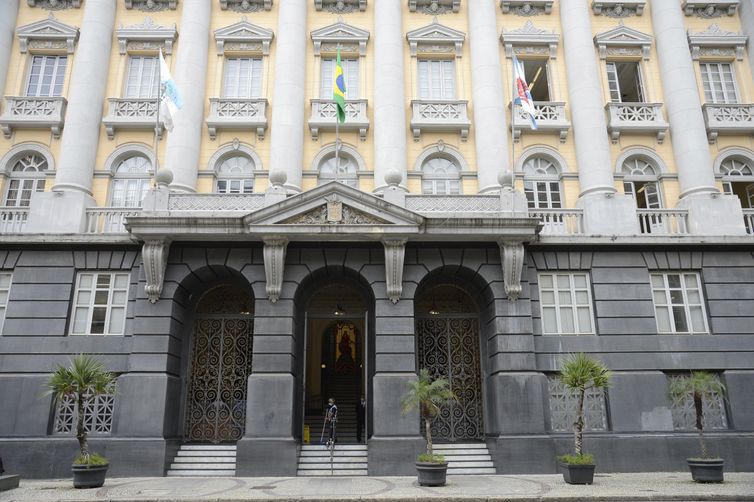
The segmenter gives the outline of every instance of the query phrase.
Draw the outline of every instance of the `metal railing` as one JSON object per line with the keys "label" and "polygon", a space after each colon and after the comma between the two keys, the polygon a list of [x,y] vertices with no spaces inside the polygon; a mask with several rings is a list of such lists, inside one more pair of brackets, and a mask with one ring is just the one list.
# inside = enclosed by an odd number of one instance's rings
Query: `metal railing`
{"label": "metal railing", "polygon": [[93,234],[97,233],[106,234],[124,234],[129,232],[125,227],[125,219],[129,216],[134,216],[140,213],[141,209],[132,207],[128,208],[88,208],[86,211],[86,233]]}
{"label": "metal railing", "polygon": [[578,209],[530,209],[530,216],[537,217],[541,219],[543,223],[542,235],[580,235],[584,234],[583,216],[583,211]]}
{"label": "metal railing", "polygon": [[0,234],[20,233],[24,232],[29,212],[29,207],[0,207]]}
{"label": "metal railing", "polygon": [[637,209],[641,234],[668,235],[685,235],[689,233],[687,221],[688,217],[688,210],[659,209]]}

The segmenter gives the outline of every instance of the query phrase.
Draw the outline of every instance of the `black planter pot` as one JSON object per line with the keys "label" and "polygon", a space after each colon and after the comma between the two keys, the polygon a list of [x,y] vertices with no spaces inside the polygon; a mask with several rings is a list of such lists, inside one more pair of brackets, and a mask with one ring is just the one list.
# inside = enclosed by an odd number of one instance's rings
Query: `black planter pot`
{"label": "black planter pot", "polygon": [[103,486],[106,477],[106,473],[109,467],[109,464],[101,465],[88,465],[72,464],[73,480],[74,488],[97,488]]}
{"label": "black planter pot", "polygon": [[724,481],[724,476],[723,472],[724,466],[724,459],[686,459],[691,472],[693,480],[700,483],[719,483]]}
{"label": "black planter pot", "polygon": [[560,466],[563,473],[564,481],[569,484],[592,484],[595,470],[595,465],[573,464],[567,464],[560,462]]}
{"label": "black planter pot", "polygon": [[418,483],[422,486],[444,486],[446,483],[446,478],[448,463],[415,462],[418,473]]}

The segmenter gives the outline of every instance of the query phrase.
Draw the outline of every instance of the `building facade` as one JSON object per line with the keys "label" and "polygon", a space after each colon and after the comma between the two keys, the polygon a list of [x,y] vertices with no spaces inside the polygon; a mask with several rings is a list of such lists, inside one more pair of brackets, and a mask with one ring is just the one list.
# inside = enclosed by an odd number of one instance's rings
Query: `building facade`
{"label": "building facade", "polygon": [[[497,473],[550,473],[570,446],[575,399],[554,378],[565,355],[583,351],[603,360],[615,374],[609,390],[588,395],[586,445],[604,471],[679,470],[696,447],[692,402],[667,397],[668,382],[700,369],[714,372],[727,389],[706,410],[709,443],[730,470],[754,470],[754,85],[753,0],[21,0],[0,2],[0,78],[5,90],[0,121],[0,453],[6,469],[31,477],[66,476],[75,447],[73,405],[44,395],[44,382],[53,368],[79,353],[96,353],[118,377],[114,391],[89,403],[85,418],[95,449],[112,459],[112,475],[163,476],[185,444],[234,444],[236,476],[297,475],[302,444],[317,442],[323,404],[330,395],[340,401],[345,425],[359,396],[367,400],[364,471],[372,475],[410,474],[423,442],[418,414],[401,414],[400,397],[421,368],[449,379],[458,398],[432,422],[439,443],[483,444]],[[171,130],[157,116],[160,49],[184,98]],[[535,102],[536,124],[513,100],[513,57],[520,59]],[[331,82],[338,51],[345,72],[347,118],[337,134]],[[355,442],[355,430],[344,426],[341,442]]]}

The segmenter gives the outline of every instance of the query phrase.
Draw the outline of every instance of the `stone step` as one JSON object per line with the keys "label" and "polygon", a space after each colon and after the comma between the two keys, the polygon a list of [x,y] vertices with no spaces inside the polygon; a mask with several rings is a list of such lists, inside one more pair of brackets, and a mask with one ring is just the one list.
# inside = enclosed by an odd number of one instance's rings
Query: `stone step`
{"label": "stone step", "polygon": [[[367,456],[350,457],[334,456],[334,462],[341,463],[362,463],[367,461]],[[299,459],[299,464],[306,463],[321,463],[325,461],[329,463],[329,457],[316,457],[301,456]]]}
{"label": "stone step", "polygon": [[222,470],[235,469],[236,465],[236,462],[230,463],[221,464],[202,462],[198,462],[196,463],[172,463],[170,469],[175,470]]}
{"label": "stone step", "polygon": [[483,468],[494,468],[494,465],[492,461],[486,461],[484,462],[448,462],[448,468],[478,468],[476,467]]}
{"label": "stone step", "polygon": [[304,477],[319,477],[342,476],[367,476],[368,473],[367,469],[341,470],[335,470],[331,471],[328,467],[328,469],[316,470],[311,470],[297,471],[297,475]]}
{"label": "stone step", "polygon": [[496,470],[493,468],[455,468],[451,469],[450,466],[447,471],[447,475],[492,475],[496,474]]}
{"label": "stone step", "polygon": [[204,450],[231,451],[235,452],[237,448],[236,449],[236,445],[226,445],[220,444],[216,445],[208,444],[184,444],[179,448],[182,450]]}
{"label": "stone step", "polygon": [[464,450],[487,450],[486,444],[482,443],[473,443],[463,444],[458,443],[458,444],[433,444],[433,450]]}
{"label": "stone step", "polygon": [[[353,444],[354,445],[346,444],[347,445],[340,444],[336,444],[335,451],[347,451],[345,450],[354,451],[367,451],[367,445]],[[301,451],[324,451],[328,448],[324,445],[301,445]]]}
{"label": "stone step", "polygon": [[184,450],[182,449],[177,452],[177,456],[181,457],[185,456],[200,457],[209,457],[207,456],[215,457],[236,458],[236,451],[218,450]]}
{"label": "stone step", "polygon": [[453,454],[455,455],[443,455],[446,461],[451,462],[476,461],[492,461],[491,455],[459,455]]}
{"label": "stone step", "polygon": [[[337,451],[333,453],[333,457],[338,458],[364,458],[368,457],[367,452]],[[326,451],[321,452],[309,451],[303,451],[299,453],[299,458],[329,458],[330,454]]]}
{"label": "stone step", "polygon": [[174,459],[174,463],[214,463],[221,464],[236,463],[236,457],[234,456],[219,457],[197,456],[176,456]]}
{"label": "stone step", "polygon": [[[367,469],[367,463],[364,462],[360,463],[337,463],[333,462],[332,466],[334,470],[342,470]],[[330,465],[328,461],[328,463],[319,463],[315,464],[299,463],[298,468],[299,471],[310,470],[319,470],[330,469]]]}
{"label": "stone step", "polygon": [[181,470],[177,471],[172,469],[167,471],[167,476],[172,477],[235,477],[235,469],[231,470],[201,470],[185,471]]}

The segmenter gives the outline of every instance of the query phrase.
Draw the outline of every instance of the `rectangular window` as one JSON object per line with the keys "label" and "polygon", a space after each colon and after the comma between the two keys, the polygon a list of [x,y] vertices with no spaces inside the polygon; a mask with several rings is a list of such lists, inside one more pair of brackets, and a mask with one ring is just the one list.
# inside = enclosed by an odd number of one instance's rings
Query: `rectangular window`
{"label": "rectangular window", "polygon": [[[554,375],[548,377],[551,430],[559,432],[571,432],[576,418],[578,406],[578,395],[564,385],[558,376]],[[605,402],[605,394],[603,389],[588,389],[585,394],[584,413],[584,430],[598,431],[607,430],[607,414]]]}
{"label": "rectangular window", "polygon": [[12,276],[11,272],[0,272],[0,335],[2,335],[2,330],[5,318],[6,311],[8,302],[9,294],[11,284]]}
{"label": "rectangular window", "polygon": [[[84,429],[89,434],[108,434],[112,432],[116,388],[115,384],[107,393],[91,397],[86,402],[84,406]],[[56,409],[53,432],[57,434],[70,434],[76,432],[77,415],[75,403],[73,397],[65,397],[58,401]]]}
{"label": "rectangular window", "polygon": [[455,90],[455,66],[453,60],[418,60],[419,99],[437,99],[450,100],[455,99],[456,95]]}
{"label": "rectangular window", "polygon": [[224,70],[223,91],[223,97],[230,98],[244,99],[261,97],[262,91],[262,83],[263,63],[261,58],[228,58],[225,62]]}
{"label": "rectangular window", "polygon": [[738,103],[738,97],[733,69],[731,63],[701,63],[700,67],[706,103]]}
{"label": "rectangular window", "polygon": [[640,66],[638,62],[607,62],[607,75],[611,101],[615,103],[641,103],[645,102],[645,95],[643,88]]}
{"label": "rectangular window", "polygon": [[534,101],[550,101],[548,66],[547,60],[522,60],[526,80],[528,84],[530,92]]}
{"label": "rectangular window", "polygon": [[131,179],[117,179],[113,181],[113,185],[111,201],[110,207],[141,207],[142,201],[150,185],[151,179],[136,178]]}
{"label": "rectangular window", "polygon": [[651,181],[623,181],[624,193],[634,198],[638,209],[658,209],[662,207],[658,186],[657,182]]}
{"label": "rectangular window", "polygon": [[218,179],[217,184],[218,189],[217,192],[221,194],[249,194],[253,193],[253,179]]}
{"label": "rectangular window", "polygon": [[151,56],[129,56],[124,98],[156,98],[157,96],[159,74],[158,69],[159,62],[157,57]]}
{"label": "rectangular window", "polygon": [[129,273],[99,272],[83,272],[78,274],[76,286],[72,319],[70,332],[74,335],[102,334],[109,335],[122,335],[124,330],[129,278]]}
{"label": "rectangular window", "polygon": [[31,197],[34,192],[43,192],[45,187],[46,179],[10,179],[4,205],[7,207],[29,207]]}
{"label": "rectangular window", "polygon": [[67,64],[67,56],[48,56],[34,55],[32,59],[26,87],[26,96],[33,97],[58,97],[62,95],[63,87]]}
{"label": "rectangular window", "polygon": [[[359,59],[341,59],[346,89],[346,99],[359,99],[360,95],[359,86]],[[320,99],[332,99],[333,95],[334,75],[334,71],[336,64],[336,59],[331,58],[329,59],[322,59],[321,68],[321,80]]]}
{"label": "rectangular window", "polygon": [[[673,398],[671,405],[671,412],[674,430],[696,430],[696,413],[693,399],[693,395],[690,393],[685,396],[680,398]],[[705,398],[703,401],[703,407],[704,427],[708,430],[720,430],[728,428],[726,412],[724,401],[724,396],[714,393],[711,398]],[[670,375],[668,380],[679,379],[687,379],[691,375]],[[718,380],[720,375],[715,375]]]}
{"label": "rectangular window", "polygon": [[594,334],[591,294],[588,273],[539,273],[539,286],[543,333],[566,335]]}
{"label": "rectangular window", "polygon": [[524,180],[524,188],[528,203],[528,207],[534,209],[555,209],[562,208],[562,204],[560,190],[560,185],[559,181],[532,181]]}
{"label": "rectangular window", "polygon": [[688,273],[657,273],[651,274],[651,280],[658,332],[662,334],[707,334],[708,330],[699,274],[694,272]]}

